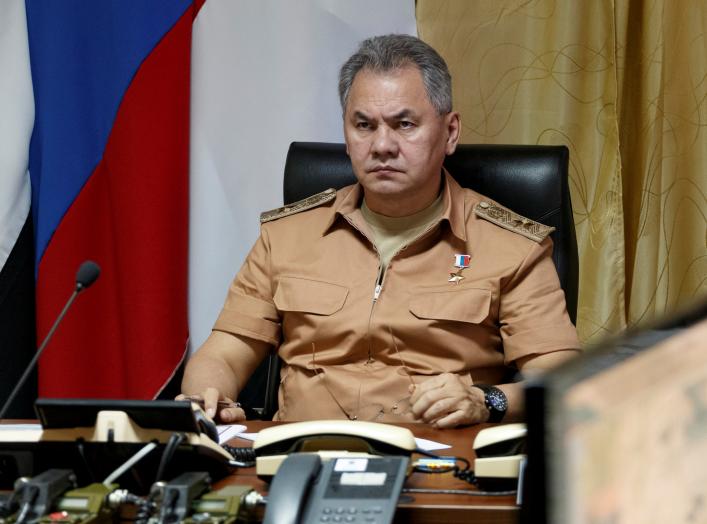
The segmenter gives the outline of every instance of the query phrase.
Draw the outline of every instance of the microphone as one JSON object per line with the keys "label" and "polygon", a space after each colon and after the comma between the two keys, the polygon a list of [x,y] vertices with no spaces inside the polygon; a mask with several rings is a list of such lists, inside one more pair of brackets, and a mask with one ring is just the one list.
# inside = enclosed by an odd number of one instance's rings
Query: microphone
{"label": "microphone", "polygon": [[77,272],[76,277],[76,291],[77,293],[91,286],[100,275],[100,268],[95,262],[88,260],[82,263]]}
{"label": "microphone", "polygon": [[30,373],[62,320],[78,295],[80,293],[92,285],[100,275],[100,267],[94,262],[90,260],[86,260],[81,265],[76,273],[75,286],[74,290],[50,330],[45,337],[36,353],[26,368],[23,374],[6,401],[0,411],[0,420],[2,420],[7,410],[23,385],[26,381]]}

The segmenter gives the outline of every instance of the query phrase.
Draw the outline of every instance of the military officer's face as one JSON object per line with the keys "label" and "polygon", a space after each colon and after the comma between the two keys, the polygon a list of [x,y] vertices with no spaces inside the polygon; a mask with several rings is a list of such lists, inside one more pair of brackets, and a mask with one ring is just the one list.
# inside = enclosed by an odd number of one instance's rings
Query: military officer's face
{"label": "military officer's face", "polygon": [[428,99],[420,72],[416,67],[409,66],[391,72],[377,73],[365,69],[357,73],[352,84],[344,116],[344,131],[347,149],[356,176],[364,189],[367,206],[372,210],[386,216],[407,216],[423,209],[433,202],[439,193],[442,165],[445,155],[454,152],[459,134],[459,113],[439,114]]}

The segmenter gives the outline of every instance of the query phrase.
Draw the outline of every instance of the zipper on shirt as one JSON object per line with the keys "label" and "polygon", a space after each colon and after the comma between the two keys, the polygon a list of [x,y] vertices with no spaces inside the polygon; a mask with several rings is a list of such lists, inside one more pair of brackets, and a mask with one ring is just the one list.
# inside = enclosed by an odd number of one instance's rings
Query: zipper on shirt
{"label": "zipper on shirt", "polygon": [[[368,357],[366,362],[367,364],[373,362],[372,353],[373,355],[371,339],[371,329],[372,319],[376,303],[381,293],[385,276],[385,272],[382,264],[379,264],[379,268],[371,306],[368,320],[367,329]],[[379,255],[379,262],[380,260],[380,253]]]}
{"label": "zipper on shirt", "polygon": [[[382,289],[384,275],[384,271],[382,265],[379,265],[379,270],[374,289],[373,301],[374,305],[381,293]],[[380,260],[380,255],[379,258]]]}

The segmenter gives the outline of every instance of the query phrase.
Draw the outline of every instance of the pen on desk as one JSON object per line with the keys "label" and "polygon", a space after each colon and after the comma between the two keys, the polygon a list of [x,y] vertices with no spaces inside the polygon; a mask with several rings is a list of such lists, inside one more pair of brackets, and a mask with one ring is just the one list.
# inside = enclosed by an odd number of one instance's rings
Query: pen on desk
{"label": "pen on desk", "polygon": [[[223,400],[218,400],[216,405],[220,408],[241,408],[240,402],[235,402]],[[200,398],[191,396],[185,396],[184,399],[193,402],[197,403],[203,410],[205,406],[204,404],[204,400]]]}

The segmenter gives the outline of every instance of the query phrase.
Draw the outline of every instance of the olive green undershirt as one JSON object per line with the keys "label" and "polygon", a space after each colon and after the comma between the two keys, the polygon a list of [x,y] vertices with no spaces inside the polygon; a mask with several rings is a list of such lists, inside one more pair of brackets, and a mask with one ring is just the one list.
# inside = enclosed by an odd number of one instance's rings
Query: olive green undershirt
{"label": "olive green undershirt", "polygon": [[361,213],[373,232],[375,245],[380,255],[381,266],[380,270],[382,275],[394,255],[429,228],[438,220],[443,211],[443,201],[441,193],[436,200],[426,208],[412,215],[401,217],[389,217],[374,212],[369,209],[364,199],[361,206]]}

